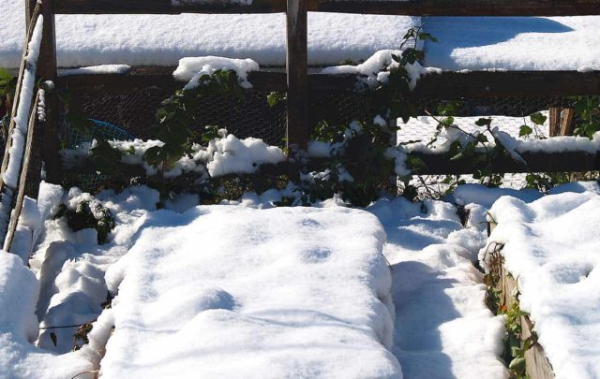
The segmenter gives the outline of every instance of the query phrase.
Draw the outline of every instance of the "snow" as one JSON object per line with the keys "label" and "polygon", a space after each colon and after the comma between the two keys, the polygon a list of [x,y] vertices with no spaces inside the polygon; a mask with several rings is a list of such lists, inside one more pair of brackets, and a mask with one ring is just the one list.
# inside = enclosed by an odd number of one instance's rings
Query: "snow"
{"label": "snow", "polygon": [[426,31],[438,39],[438,43],[425,43],[425,65],[454,71],[467,70],[481,71],[494,69],[513,70],[568,70],[579,71],[600,70],[600,16],[587,16],[583,17],[427,17],[422,19]]}
{"label": "snow", "polygon": [[[249,58],[264,66],[285,66],[285,16],[281,14],[212,15],[200,14],[183,14],[179,15],[56,15],[57,56],[59,66],[63,68],[111,64],[176,66],[180,58],[211,55],[242,59]],[[340,63],[347,59],[356,60],[365,59],[377,51],[397,47],[408,29],[419,24],[421,19],[414,17],[321,13],[310,12],[308,18],[309,65],[328,65]],[[24,2],[19,0],[3,0],[3,21],[0,25],[0,67],[15,68],[19,66],[24,31]]]}
{"label": "snow", "polygon": [[[40,285],[33,272],[28,269],[20,257],[1,250],[0,255],[0,309],[4,310],[0,314],[0,378],[4,379],[21,378],[49,378],[64,379],[91,370],[92,366],[87,358],[88,351],[81,351],[66,355],[57,356],[37,347],[32,344],[36,339],[38,334],[38,322],[35,311]],[[26,210],[24,218],[32,222],[31,216]],[[85,378],[90,376],[81,375]]]}
{"label": "snow", "polygon": [[106,65],[101,65],[82,67],[70,69],[62,69],[58,70],[58,76],[65,77],[63,76],[82,75],[86,75],[90,74],[94,75],[103,74],[124,74],[132,68],[128,65],[120,64],[108,64]]}
{"label": "snow", "polygon": [[[600,284],[599,266],[600,262],[600,235],[597,227],[600,223],[600,196],[593,192],[573,193],[567,192],[548,196],[528,204],[511,197],[502,197],[495,203],[490,212],[497,224],[488,242],[505,244],[500,253],[504,256],[506,269],[517,279],[520,293],[520,308],[529,313],[540,343],[552,366],[557,378],[596,378],[600,376],[600,347],[598,340],[600,333],[600,295],[597,290]],[[483,260],[487,258],[484,248],[480,253]]]}
{"label": "snow", "polygon": [[500,198],[504,196],[508,196],[519,199],[525,202],[531,202],[542,197],[542,195],[539,191],[532,189],[526,189],[518,190],[507,188],[490,188],[480,184],[466,184],[457,186],[453,193],[449,195],[447,200],[458,205],[467,205],[473,203],[487,208],[488,209]]}
{"label": "snow", "polygon": [[[600,69],[600,16],[567,17],[426,17],[422,19],[418,17],[309,13],[308,28],[308,56],[310,65],[327,65],[338,64],[346,60],[364,60],[379,50],[397,49],[404,35],[409,28],[424,24],[424,31],[436,37],[439,43],[425,42],[426,56],[425,65],[450,70],[570,70],[587,71]],[[179,59],[188,56],[214,55],[240,59],[251,58],[263,66],[285,66],[285,18],[283,14],[221,15],[181,14],[177,15],[56,15],[58,59],[60,67],[69,67],[114,64],[175,66]],[[3,21],[0,25],[0,67],[15,68],[19,66],[24,33],[24,3],[19,0],[3,0]]]}
{"label": "snow", "polygon": [[43,28],[43,17],[39,15],[27,48],[27,53],[25,57],[27,64],[25,68],[20,90],[17,110],[13,120],[16,127],[12,130],[10,150],[10,159],[5,172],[2,177],[4,183],[13,190],[17,187],[25,146],[25,142],[28,131],[31,104],[36,85],[36,68],[40,50]]}
{"label": "snow", "polygon": [[227,70],[236,72],[240,85],[244,88],[252,88],[252,84],[247,79],[248,73],[254,71],[259,71],[259,64],[250,59],[232,59],[220,57],[208,56],[206,57],[188,57],[180,59],[178,67],[173,74],[176,80],[188,82],[184,88],[189,89],[196,88],[199,84],[199,79],[205,75],[212,76],[216,70]]}
{"label": "snow", "polygon": [[100,373],[105,378],[126,377],[218,377],[358,377],[401,378],[400,366],[390,352],[393,311],[390,295],[391,277],[381,252],[385,235],[376,218],[363,211],[344,209],[285,208],[257,210],[231,206],[200,206],[180,215],[164,211],[155,213],[129,253],[107,272],[110,288],[119,292],[113,303],[115,330],[108,342]]}
{"label": "snow", "polygon": [[580,151],[595,155],[600,149],[600,133],[594,134],[593,138],[565,136],[548,138],[549,139],[539,139],[517,140],[506,133],[502,131],[497,131],[497,137],[500,138],[503,145],[518,153],[531,152],[536,152],[557,153],[575,151]]}
{"label": "snow", "polygon": [[[274,146],[269,146],[260,139],[249,137],[241,140],[232,135],[227,135],[226,129],[221,129],[218,137],[210,141],[206,148],[198,144],[193,144],[190,156],[185,155],[168,170],[162,174],[167,178],[173,178],[185,173],[196,172],[203,178],[207,171],[213,178],[229,174],[248,174],[256,172],[264,164],[276,164],[284,161],[286,157],[282,149]],[[163,142],[156,140],[149,140],[145,141],[138,139],[130,141],[109,141],[112,147],[117,149],[122,153],[121,162],[125,164],[142,166],[148,176],[156,175],[159,170],[146,162],[143,157],[147,150],[156,146],[162,146]],[[62,150],[61,154],[63,162],[67,168],[72,168],[81,163],[82,159],[90,154],[90,150],[95,144],[95,140],[90,143],[84,143],[75,149]]]}
{"label": "snow", "polygon": [[456,208],[448,203],[428,200],[422,203],[411,203],[402,197],[392,200],[380,200],[368,209],[380,218],[389,239],[384,246],[384,253],[392,268],[393,278],[393,295],[396,311],[394,354],[399,358],[405,378],[468,378],[476,376],[487,378],[507,378],[508,374],[500,358],[505,323],[501,318],[493,316],[485,304],[485,286],[482,282],[482,275],[473,265],[479,248],[483,246],[485,239],[483,232],[475,228],[463,228],[456,214]]}
{"label": "snow", "polygon": [[[344,65],[327,67],[321,70],[320,74],[333,75],[342,75],[347,74],[362,75],[366,77],[362,80],[370,88],[375,88],[380,84],[385,84],[388,80],[389,72],[384,71],[398,67],[399,63],[392,59],[394,55],[401,56],[402,50],[388,50],[379,51],[374,54],[364,62],[357,65]],[[433,68],[420,66],[422,65],[417,62],[405,65],[405,69],[407,70],[409,78],[409,86],[412,90],[415,88],[418,80],[421,76],[432,73],[439,73],[440,70]]]}

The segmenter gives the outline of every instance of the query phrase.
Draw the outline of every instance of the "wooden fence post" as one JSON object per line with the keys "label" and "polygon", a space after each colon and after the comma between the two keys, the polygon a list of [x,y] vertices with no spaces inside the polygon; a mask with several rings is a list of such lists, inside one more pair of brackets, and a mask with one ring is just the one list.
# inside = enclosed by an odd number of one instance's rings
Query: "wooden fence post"
{"label": "wooden fence post", "polygon": [[286,63],[287,79],[287,144],[289,153],[295,149],[301,149],[305,148],[309,138],[308,121],[308,87],[307,83],[308,79],[307,68],[307,0],[287,0],[287,11],[286,15],[287,25]]}
{"label": "wooden fence post", "polygon": [[30,23],[32,18],[35,6],[37,2],[37,0],[25,0],[25,22],[26,20],[25,27],[26,32],[29,28]]}
{"label": "wooden fence post", "polygon": [[574,109],[570,108],[550,108],[549,119],[549,133],[550,137],[561,136],[568,136],[573,134],[573,127]]}
{"label": "wooden fence post", "polygon": [[[46,92],[46,120],[43,132],[43,150],[42,155],[45,165],[46,177],[46,181],[52,183],[56,184],[60,182],[60,167],[58,130],[59,104],[58,99],[54,91],[51,90]],[[42,44],[40,53],[38,73],[42,79],[56,83],[57,73],[56,43],[55,36],[55,18],[53,8],[53,0],[43,0],[42,9],[42,14],[44,19]]]}

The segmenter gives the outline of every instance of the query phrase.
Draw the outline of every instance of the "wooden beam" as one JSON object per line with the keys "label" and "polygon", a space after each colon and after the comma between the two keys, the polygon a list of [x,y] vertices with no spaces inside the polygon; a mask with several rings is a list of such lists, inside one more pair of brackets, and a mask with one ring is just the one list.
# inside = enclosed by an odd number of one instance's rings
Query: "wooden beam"
{"label": "wooden beam", "polygon": [[27,139],[19,178],[19,184],[14,211],[11,213],[8,228],[3,247],[4,251],[9,252],[16,232],[20,215],[23,207],[24,199],[27,194],[28,190],[28,179],[37,180],[39,180],[39,175],[28,178],[29,170],[31,163],[31,158],[36,137],[38,131],[36,127],[37,121],[37,111],[39,100],[39,92],[36,96],[31,108],[31,113],[29,119]]}
{"label": "wooden beam", "polygon": [[[499,157],[492,162],[492,171],[495,173],[516,173],[539,172],[583,172],[600,170],[600,155],[594,155],[584,152],[563,152],[561,153],[522,153],[520,154],[528,164],[527,168],[508,157]],[[429,175],[438,175],[471,174],[477,170],[486,168],[484,164],[477,165],[473,165],[471,161],[458,160],[453,162],[444,155],[436,154],[412,154],[419,158],[425,163],[426,167],[418,172],[418,174]]]}
{"label": "wooden beam", "polygon": [[[60,184],[60,167],[58,129],[59,121],[59,104],[58,99],[54,91],[47,91],[45,98],[46,112],[46,120],[43,135],[43,149],[42,156],[45,164],[46,178],[47,182],[56,184]],[[53,0],[44,0],[42,4],[42,12],[44,19],[42,44],[39,57],[38,74],[43,80],[48,81],[56,82],[57,76],[56,40],[55,33],[55,18],[53,8]]]}
{"label": "wooden beam", "polygon": [[286,27],[287,33],[286,56],[287,86],[287,145],[292,149],[296,147],[303,149],[308,142],[309,135],[308,124],[308,92],[307,47],[307,0],[287,0],[287,10]]}
{"label": "wooden beam", "polygon": [[[418,82],[415,90],[407,94],[409,96],[438,98],[443,99],[513,97],[535,98],[567,96],[587,96],[600,95],[600,71],[589,72],[563,71],[516,71],[514,72],[472,72],[466,73],[448,72],[424,76]],[[138,67],[125,74],[74,75],[57,78],[58,87],[74,90],[129,92],[145,88],[177,89],[183,87],[183,83],[175,81],[171,74],[174,68],[156,68]],[[356,83],[356,77],[352,75],[333,75],[312,74],[308,76],[308,91],[345,91],[354,90]],[[284,93],[287,89],[285,72],[265,70],[249,73],[249,80],[253,85],[253,90],[262,91],[280,91]]]}
{"label": "wooden beam", "polygon": [[560,135],[564,136],[568,136],[573,135],[574,127],[574,122],[575,110],[572,108],[566,108],[561,111],[560,134]]}
{"label": "wooden beam", "polygon": [[[559,16],[600,15],[600,3],[596,0],[392,0],[376,1],[354,0],[308,0],[307,11],[395,15],[438,16]],[[56,0],[56,13],[71,14],[168,14],[191,13],[270,13],[286,11],[286,0],[255,0],[247,5],[227,0],[201,2],[186,0],[179,0],[177,6],[170,0]]]}
{"label": "wooden beam", "polygon": [[353,13],[409,15],[422,16],[561,16],[594,15],[600,14],[600,3],[596,0],[467,0],[409,0],[375,1],[353,0],[322,0],[317,2],[318,11]]}
{"label": "wooden beam", "polygon": [[[10,147],[12,143],[12,136],[15,126],[15,119],[21,99],[21,89],[23,85],[23,79],[25,70],[27,66],[26,58],[28,50],[28,44],[31,39],[35,26],[35,22],[30,22],[26,33],[18,76],[14,98],[12,102],[12,110],[11,110],[9,126],[7,134],[7,139],[5,146],[2,164],[0,171],[0,188],[3,191],[5,184],[4,185],[3,174],[6,172],[10,158]],[[41,6],[37,3],[30,18],[36,21],[41,12]]]}
{"label": "wooden beam", "polygon": [[561,112],[560,108],[555,107],[551,107],[549,110],[549,136],[551,137],[560,135],[560,131],[559,133],[560,128]]}

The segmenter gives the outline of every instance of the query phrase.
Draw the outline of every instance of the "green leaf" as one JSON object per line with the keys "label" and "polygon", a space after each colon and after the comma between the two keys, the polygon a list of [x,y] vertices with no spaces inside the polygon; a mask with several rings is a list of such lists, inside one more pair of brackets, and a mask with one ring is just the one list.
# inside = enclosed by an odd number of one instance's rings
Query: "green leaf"
{"label": "green leaf", "polygon": [[492,119],[490,118],[481,118],[477,120],[475,124],[478,126],[483,127],[488,127],[491,125],[492,121]]}
{"label": "green leaf", "polygon": [[518,372],[521,372],[525,367],[526,362],[524,357],[519,357],[512,360],[509,365],[509,369],[514,370]]}
{"label": "green leaf", "polygon": [[437,43],[438,42],[437,38],[433,37],[430,33],[420,33],[419,36],[419,40],[426,41],[424,40],[428,40],[432,42]]}
{"label": "green leaf", "polygon": [[526,125],[522,125],[520,128],[519,135],[520,137],[532,135],[533,129]]}
{"label": "green leaf", "polygon": [[539,112],[538,112],[531,115],[530,118],[533,123],[537,125],[543,125],[546,121],[547,119],[548,118]]}

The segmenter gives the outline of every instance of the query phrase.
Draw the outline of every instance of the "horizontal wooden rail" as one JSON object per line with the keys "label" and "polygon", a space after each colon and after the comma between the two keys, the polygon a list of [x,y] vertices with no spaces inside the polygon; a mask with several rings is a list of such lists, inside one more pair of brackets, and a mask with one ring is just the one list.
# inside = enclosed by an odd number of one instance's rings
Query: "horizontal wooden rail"
{"label": "horizontal wooden rail", "polygon": [[[309,0],[308,11],[397,15],[476,16],[557,16],[600,15],[600,2],[596,0],[389,0],[385,1],[351,0]],[[54,0],[56,14],[168,14],[191,13],[269,13],[286,11],[286,0],[253,0],[247,6],[238,2],[225,0],[204,2],[188,0],[179,0],[176,6],[171,0]]]}
{"label": "horizontal wooden rail", "polygon": [[[600,155],[593,155],[586,152],[574,151],[554,153],[537,152],[533,153],[529,152],[520,154],[527,163],[527,168],[507,156],[501,156],[492,161],[492,171],[495,173],[515,173],[538,172],[583,172],[600,170]],[[486,169],[485,165],[474,166],[470,161],[459,160],[455,161],[450,160],[446,155],[434,154],[412,154],[418,157],[425,163],[426,167],[417,173],[426,175],[467,174],[471,174],[475,172],[479,169]]]}
{"label": "horizontal wooden rail", "polygon": [[[543,152],[519,154],[527,161],[528,167],[524,167],[507,156],[496,157],[492,162],[492,172],[497,173],[559,172],[584,172],[600,170],[600,155],[594,155],[581,151],[570,151],[556,154]],[[422,175],[448,175],[471,174],[479,170],[487,169],[486,164],[473,165],[471,161],[463,160],[457,160],[453,161],[443,154],[412,153],[411,156],[418,157],[425,163],[425,167],[412,173]],[[81,159],[65,172],[69,175],[87,174],[98,172],[97,168],[90,159]],[[274,175],[288,174],[293,171],[298,172],[299,168],[295,164],[284,162],[276,165],[262,165],[261,171]],[[126,176],[146,178],[146,174],[141,166],[133,165],[123,165],[123,172]],[[319,158],[310,160],[308,170],[313,171],[323,171],[327,159]]]}
{"label": "horizontal wooden rail", "polygon": [[[450,72],[428,75],[420,79],[415,90],[407,95],[419,97],[434,97],[442,99],[500,97],[522,97],[537,98],[563,96],[583,96],[600,95],[600,71],[588,72],[564,71],[544,71],[490,72],[485,71],[464,73]],[[78,91],[76,90],[115,92],[130,92],[146,88],[176,89],[182,87],[183,83],[175,81],[171,74],[173,68],[136,68],[125,74],[72,75],[58,78],[58,87]],[[308,79],[309,91],[345,91],[355,89],[356,77],[352,75],[333,75],[309,74]],[[255,91],[287,91],[285,72],[269,71],[250,72],[249,79]]]}

